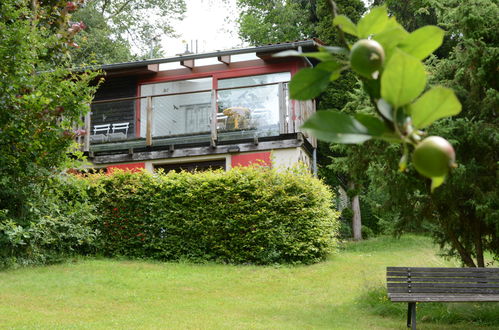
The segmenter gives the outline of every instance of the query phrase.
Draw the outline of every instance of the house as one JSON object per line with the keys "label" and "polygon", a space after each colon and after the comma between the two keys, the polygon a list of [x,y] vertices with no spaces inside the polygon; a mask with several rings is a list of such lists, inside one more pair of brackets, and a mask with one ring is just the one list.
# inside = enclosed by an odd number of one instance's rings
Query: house
{"label": "house", "polygon": [[320,43],[316,40],[301,41],[201,54],[187,54],[170,58],[106,65],[102,66],[106,81],[99,87],[89,113],[85,119],[85,130],[87,134],[80,141],[94,167],[107,169],[120,168],[129,169],[144,168],[151,171],[161,168],[166,170],[218,168],[227,169],[257,162],[272,166],[289,166],[300,161],[313,169],[317,141],[300,130],[300,126],[315,110],[315,102],[289,100],[288,84],[292,76],[300,69],[312,65],[308,59],[300,57],[272,57],[276,53],[286,50],[316,51]]}

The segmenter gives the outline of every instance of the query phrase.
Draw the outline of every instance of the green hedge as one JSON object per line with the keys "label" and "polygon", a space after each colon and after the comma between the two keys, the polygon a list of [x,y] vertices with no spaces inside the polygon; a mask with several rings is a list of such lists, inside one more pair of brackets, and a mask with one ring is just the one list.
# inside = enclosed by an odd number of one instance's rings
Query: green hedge
{"label": "green hedge", "polygon": [[323,183],[298,169],[282,172],[259,167],[249,168],[237,168],[227,172],[171,173],[164,175],[145,173],[116,172],[111,175],[94,175],[88,178],[90,182],[89,194],[98,211],[99,219],[94,225],[101,233],[99,250],[109,256],[126,256],[167,260],[187,259],[200,261],[211,260],[220,262],[265,264],[274,263],[311,263],[321,260],[335,248],[338,228],[338,214],[331,209],[332,194]]}

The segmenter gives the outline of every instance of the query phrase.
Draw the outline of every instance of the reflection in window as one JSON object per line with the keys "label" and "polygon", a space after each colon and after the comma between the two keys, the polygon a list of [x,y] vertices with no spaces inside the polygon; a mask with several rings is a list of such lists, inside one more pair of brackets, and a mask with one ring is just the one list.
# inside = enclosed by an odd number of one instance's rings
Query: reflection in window
{"label": "reflection in window", "polygon": [[279,134],[279,85],[262,86],[222,90],[218,92],[218,100],[217,129],[221,131],[246,130],[256,130],[266,134],[261,135]]}

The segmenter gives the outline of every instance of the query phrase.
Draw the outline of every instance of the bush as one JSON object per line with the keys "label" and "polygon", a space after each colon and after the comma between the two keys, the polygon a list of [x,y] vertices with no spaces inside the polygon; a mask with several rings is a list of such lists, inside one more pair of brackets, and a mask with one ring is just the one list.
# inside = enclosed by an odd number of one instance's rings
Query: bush
{"label": "bush", "polygon": [[35,194],[27,202],[30,212],[23,217],[12,217],[7,210],[0,210],[0,268],[18,265],[45,264],[59,261],[69,256],[91,253],[95,252],[94,242],[98,234],[96,230],[91,228],[90,223],[95,222],[96,215],[95,206],[89,203],[86,193],[89,184],[84,181],[75,179],[71,176],[67,177],[62,176],[53,178],[43,189],[37,189]]}
{"label": "bush", "polygon": [[104,254],[110,256],[118,255],[165,260],[187,259],[200,261],[209,260],[221,262],[265,264],[274,263],[310,263],[320,261],[335,248],[338,225],[338,214],[331,209],[332,193],[320,181],[299,170],[282,172],[256,167],[252,168],[237,168],[227,172],[177,173],[161,174],[118,172],[108,175],[97,174],[88,178],[92,183],[91,196],[102,218],[93,223],[102,234],[99,247]]}

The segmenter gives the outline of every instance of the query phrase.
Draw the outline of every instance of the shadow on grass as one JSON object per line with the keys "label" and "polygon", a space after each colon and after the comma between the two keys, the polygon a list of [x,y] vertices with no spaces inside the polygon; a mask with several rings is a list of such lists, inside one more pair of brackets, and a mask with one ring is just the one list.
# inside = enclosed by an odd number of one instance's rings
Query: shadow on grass
{"label": "shadow on grass", "polygon": [[[499,303],[491,302],[486,303],[417,303],[417,316],[418,322],[432,323],[441,325],[460,324],[467,324],[475,326],[488,326],[499,327]],[[358,306],[372,314],[380,316],[399,319],[405,323],[407,312],[407,303],[393,303],[388,299],[386,287],[380,285],[367,289],[358,300]]]}

